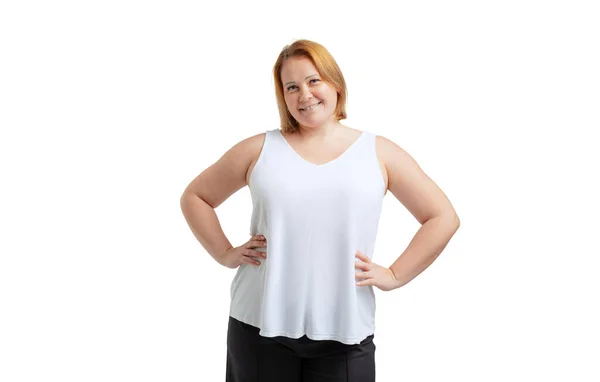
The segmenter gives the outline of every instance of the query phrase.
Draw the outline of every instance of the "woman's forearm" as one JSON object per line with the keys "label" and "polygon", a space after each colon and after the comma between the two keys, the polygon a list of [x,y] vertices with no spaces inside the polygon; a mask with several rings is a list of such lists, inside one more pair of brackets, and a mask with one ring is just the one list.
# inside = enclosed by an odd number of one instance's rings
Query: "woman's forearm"
{"label": "woman's forearm", "polygon": [[398,281],[398,287],[405,285],[427,268],[441,253],[459,227],[460,223],[458,217],[454,216],[448,217],[439,216],[428,220],[422,225],[415,235],[406,249],[394,263],[389,267],[392,271]]}
{"label": "woman's forearm", "polygon": [[198,196],[192,193],[184,193],[180,200],[181,209],[186,220],[192,232],[196,238],[208,253],[219,263],[218,256],[223,253],[232,246],[223,231],[215,211],[211,206]]}

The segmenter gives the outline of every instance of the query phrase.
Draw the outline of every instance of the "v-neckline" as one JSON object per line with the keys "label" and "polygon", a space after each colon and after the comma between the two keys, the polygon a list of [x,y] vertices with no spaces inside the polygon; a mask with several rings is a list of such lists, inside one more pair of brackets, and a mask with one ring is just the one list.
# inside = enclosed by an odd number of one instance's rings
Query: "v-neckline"
{"label": "v-neckline", "polygon": [[366,132],[362,131],[358,138],[347,147],[345,151],[335,158],[327,162],[320,164],[313,163],[307,160],[298,153],[290,144],[282,133],[281,129],[277,129],[277,131],[287,146],[300,160],[309,165],[317,168],[324,167],[338,161],[348,153],[366,134]]}

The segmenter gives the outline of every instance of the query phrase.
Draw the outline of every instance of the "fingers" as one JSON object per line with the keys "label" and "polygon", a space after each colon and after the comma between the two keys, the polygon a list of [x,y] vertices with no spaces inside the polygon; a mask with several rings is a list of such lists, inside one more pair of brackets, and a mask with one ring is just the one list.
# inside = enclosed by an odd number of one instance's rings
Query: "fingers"
{"label": "fingers", "polygon": [[359,260],[355,262],[355,268],[357,268],[363,270],[370,270],[370,266],[366,263],[363,262]]}
{"label": "fingers", "polygon": [[253,241],[249,242],[249,244],[248,248],[264,248],[268,245],[267,244],[265,240],[259,240],[257,241]]}
{"label": "fingers", "polygon": [[265,258],[266,258],[266,253],[251,249],[247,249],[245,255],[250,256]]}
{"label": "fingers", "polygon": [[246,263],[247,264],[256,266],[260,266],[261,264],[259,261],[255,260],[250,257],[246,256],[243,256],[242,259],[242,263]]}
{"label": "fingers", "polygon": [[[355,269],[358,269],[362,271],[359,271],[355,272],[355,279],[368,279],[372,277],[370,273],[368,273],[372,270],[370,264],[365,263],[359,260],[357,260],[355,264]],[[359,285],[363,285],[361,284],[356,284]]]}
{"label": "fingers", "polygon": [[242,257],[241,262],[244,263],[257,266],[262,264],[257,260],[254,258],[258,257],[263,257],[264,254],[260,252],[250,249],[246,249],[242,251]]}
{"label": "fingers", "polygon": [[242,262],[248,264],[259,267],[262,263],[255,259],[256,257],[264,259],[266,258],[266,253],[253,249],[256,248],[267,248],[266,239],[264,235],[253,235],[250,239],[244,246],[246,248],[243,252],[243,257]]}
{"label": "fingers", "polygon": [[371,261],[367,255],[362,252],[357,250],[355,253],[356,257],[360,258],[362,260],[367,263],[370,263]]}
{"label": "fingers", "polygon": [[367,278],[370,276],[365,272],[356,272],[355,274],[356,278]]}
{"label": "fingers", "polygon": [[254,235],[256,236],[252,236],[250,240],[246,243],[245,247],[248,248],[253,248],[262,247],[262,248],[266,247],[266,238],[262,235]]}

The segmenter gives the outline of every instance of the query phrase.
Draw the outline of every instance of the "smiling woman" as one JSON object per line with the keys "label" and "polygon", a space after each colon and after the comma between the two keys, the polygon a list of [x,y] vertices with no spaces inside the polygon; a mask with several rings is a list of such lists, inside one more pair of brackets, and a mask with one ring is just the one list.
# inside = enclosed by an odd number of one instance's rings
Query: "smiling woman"
{"label": "smiling woman", "polygon": [[282,129],[283,133],[292,133],[300,129],[299,124],[305,124],[311,126],[321,124],[332,116],[337,121],[347,118],[346,109],[347,90],[343,74],[332,56],[322,45],[306,40],[299,40],[283,49],[276,62],[273,69],[275,88]]}
{"label": "smiling woman", "polygon": [[[190,183],[182,197],[182,209],[192,230],[207,250],[221,265],[238,270],[231,283],[227,354],[227,382],[316,381],[323,380],[375,382],[375,287],[387,291],[399,288],[417,275],[439,254],[458,227],[458,218],[444,194],[405,151],[384,137],[345,126],[339,122],[345,118],[346,85],[339,67],[324,47],[312,41],[300,40],[282,49],[273,68],[281,126],[240,141],[219,160]],[[392,266],[387,268],[372,261],[382,206],[388,188],[423,225],[410,246]],[[222,231],[214,209],[244,185],[249,187],[253,205],[248,242],[236,247],[231,245]]]}

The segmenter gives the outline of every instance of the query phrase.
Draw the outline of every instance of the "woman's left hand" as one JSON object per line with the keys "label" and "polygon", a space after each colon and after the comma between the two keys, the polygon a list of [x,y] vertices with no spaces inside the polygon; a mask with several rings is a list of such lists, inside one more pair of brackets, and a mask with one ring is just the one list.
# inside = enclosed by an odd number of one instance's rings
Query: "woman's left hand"
{"label": "woman's left hand", "polygon": [[383,291],[389,291],[399,287],[399,283],[391,269],[379,265],[371,261],[365,254],[360,251],[356,251],[356,255],[360,260],[356,261],[355,268],[362,270],[364,272],[356,272],[356,278],[360,278],[365,279],[356,283],[357,286],[365,286],[372,285],[377,287]]}

